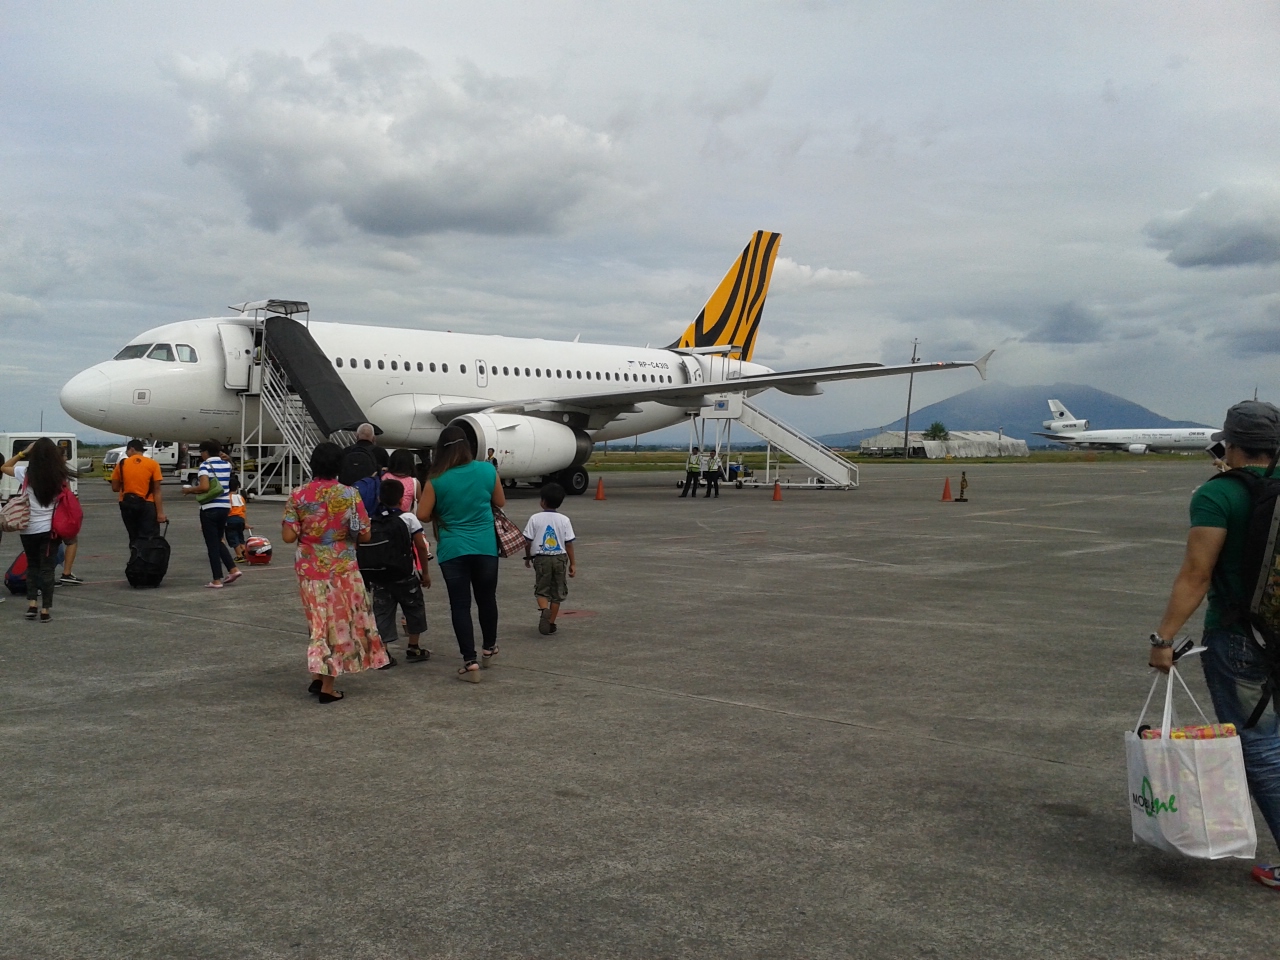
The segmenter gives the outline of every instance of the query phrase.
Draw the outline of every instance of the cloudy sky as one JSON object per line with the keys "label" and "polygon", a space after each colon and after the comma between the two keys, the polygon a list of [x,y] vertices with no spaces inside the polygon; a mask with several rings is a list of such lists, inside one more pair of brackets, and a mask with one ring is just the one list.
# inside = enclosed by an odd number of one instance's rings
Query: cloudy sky
{"label": "cloudy sky", "polygon": [[[1009,384],[1080,382],[1115,392],[1172,417],[1212,422],[1257,385],[1261,397],[1280,401],[1280,7],[1270,3],[847,3],[834,0],[452,2],[78,2],[31,4],[0,0],[0,334],[0,426],[71,427],[56,403],[59,385],[151,325],[223,312],[228,303],[268,297],[308,299],[316,319],[638,344],[667,342],[679,335],[756,228],[784,235],[756,358],[781,369],[843,359],[904,362],[916,336],[926,359],[969,359],[996,347],[992,379]],[[822,399],[770,398],[765,405],[814,433],[878,425],[901,415],[905,382],[834,385]],[[959,372],[917,379],[919,404],[973,387],[977,376]]]}

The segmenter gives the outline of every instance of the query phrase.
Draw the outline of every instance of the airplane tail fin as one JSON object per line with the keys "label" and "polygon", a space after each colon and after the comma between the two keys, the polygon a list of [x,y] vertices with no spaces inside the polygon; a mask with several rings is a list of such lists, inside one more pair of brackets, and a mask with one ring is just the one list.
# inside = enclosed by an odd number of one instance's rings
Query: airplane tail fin
{"label": "airplane tail fin", "polygon": [[1054,399],[1049,399],[1048,403],[1054,420],[1073,420],[1075,419],[1067,408],[1058,400]]}
{"label": "airplane tail fin", "polygon": [[735,346],[740,349],[730,352],[730,357],[751,360],[781,234],[758,230],[737,261],[730,269],[694,321],[678,340],[669,345],[667,349],[719,346]]}

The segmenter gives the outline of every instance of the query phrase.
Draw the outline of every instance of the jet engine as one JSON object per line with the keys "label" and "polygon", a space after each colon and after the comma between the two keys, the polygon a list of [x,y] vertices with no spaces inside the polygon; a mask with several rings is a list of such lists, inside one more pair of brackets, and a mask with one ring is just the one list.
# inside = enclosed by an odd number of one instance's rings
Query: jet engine
{"label": "jet engine", "polygon": [[1145,444],[1130,444],[1127,448],[1127,450],[1130,454],[1141,455],[1148,453],[1148,446]]}
{"label": "jet engine", "polygon": [[[590,457],[593,445],[591,439],[584,433],[562,423],[524,415],[493,413],[467,414],[452,421],[449,425],[460,427],[466,434],[477,459],[484,459],[489,448],[494,449],[500,474],[505,478],[537,478],[563,473],[580,472],[585,479],[586,470],[574,471]],[[584,491],[575,489],[569,492],[580,493]]]}
{"label": "jet engine", "polygon": [[1051,432],[1079,431],[1089,429],[1089,420],[1047,420],[1042,422],[1042,426]]}

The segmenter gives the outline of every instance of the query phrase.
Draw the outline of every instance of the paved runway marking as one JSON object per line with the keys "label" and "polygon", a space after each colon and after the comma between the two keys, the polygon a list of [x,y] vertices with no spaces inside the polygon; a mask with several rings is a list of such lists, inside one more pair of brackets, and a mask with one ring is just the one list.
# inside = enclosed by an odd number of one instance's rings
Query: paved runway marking
{"label": "paved runway marking", "polygon": [[1006,521],[976,520],[972,522],[988,524],[1036,528],[1089,534],[1100,536],[1104,534],[1100,531],[1078,528],[1071,528],[1039,524],[1010,522]]}
{"label": "paved runway marking", "polygon": [[999,510],[973,512],[967,515],[969,517],[986,516],[1007,514],[1015,512],[1025,512],[1028,508],[1024,507]]}

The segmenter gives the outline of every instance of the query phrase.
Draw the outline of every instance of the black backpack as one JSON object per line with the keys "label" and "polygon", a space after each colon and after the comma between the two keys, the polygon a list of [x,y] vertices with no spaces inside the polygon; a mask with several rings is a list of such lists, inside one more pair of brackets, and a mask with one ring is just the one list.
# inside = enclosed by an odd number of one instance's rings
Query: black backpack
{"label": "black backpack", "polygon": [[167,573],[171,550],[165,535],[169,524],[166,520],[164,532],[138,538],[130,543],[130,557],[125,570],[126,578],[130,585],[136,588],[143,587],[158,587]]}
{"label": "black backpack", "polygon": [[1240,596],[1231,591],[1219,567],[1212,574],[1219,594],[1227,600],[1226,626],[1240,626],[1262,653],[1268,676],[1262,687],[1262,697],[1245,724],[1246,729],[1255,726],[1272,697],[1280,694],[1280,553],[1277,549],[1280,530],[1280,476],[1273,475],[1277,465],[1274,461],[1263,476],[1244,469],[1233,469],[1210,479],[1230,478],[1244,485],[1250,496],[1251,506],[1242,557],[1241,572],[1245,595]]}
{"label": "black backpack", "polygon": [[358,480],[377,474],[379,467],[371,447],[365,445],[357,444],[348,448],[344,451],[338,479],[340,483],[353,487]]}
{"label": "black backpack", "polygon": [[357,557],[360,570],[366,579],[375,583],[388,583],[407,579],[414,574],[412,537],[405,523],[400,517],[402,511],[394,507],[381,506],[371,516],[371,536],[369,542],[357,544]]}

